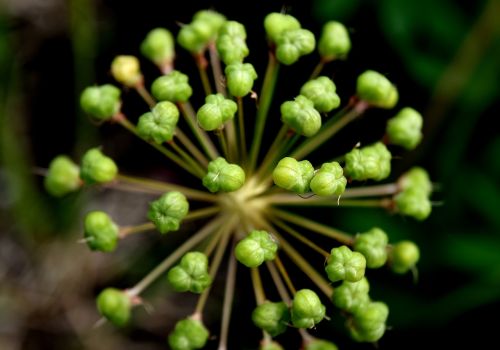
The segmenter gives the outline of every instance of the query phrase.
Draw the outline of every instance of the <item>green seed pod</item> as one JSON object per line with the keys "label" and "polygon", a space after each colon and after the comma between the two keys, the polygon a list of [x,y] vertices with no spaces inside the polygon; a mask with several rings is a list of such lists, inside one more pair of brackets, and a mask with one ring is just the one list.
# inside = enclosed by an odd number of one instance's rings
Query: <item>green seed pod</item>
{"label": "green seed pod", "polygon": [[259,348],[259,350],[284,350],[284,348],[278,343],[274,341],[272,341],[262,342]]}
{"label": "green seed pod", "polygon": [[242,97],[248,94],[252,90],[255,78],[257,80],[257,74],[252,64],[248,63],[232,63],[225,68],[227,86],[231,95],[238,97]]}
{"label": "green seed pod", "polygon": [[411,187],[403,191],[395,196],[394,199],[396,206],[397,211],[403,215],[410,216],[420,221],[424,220],[431,214],[432,208],[430,200],[427,193],[418,188]]}
{"label": "green seed pod", "polygon": [[189,210],[189,204],[185,196],[181,192],[173,191],[164,194],[157,200],[150,203],[150,207],[148,213],[148,217],[155,225],[159,232],[163,234],[172,231],[178,230],[182,220],[187,214]]}
{"label": "green seed pod", "polygon": [[218,93],[216,94],[208,95],[205,99],[205,104],[198,110],[197,115],[198,123],[205,131],[212,131],[221,128],[225,122],[233,118],[237,110],[237,104],[232,100],[225,98],[223,94]]}
{"label": "green seed pod", "polygon": [[202,10],[195,14],[191,23],[182,26],[177,38],[179,44],[185,49],[194,54],[199,54],[205,49],[211,40],[214,40],[219,30],[225,21],[225,17],[217,12],[209,10]]}
{"label": "green seed pod", "polygon": [[203,185],[211,192],[217,192],[221,191],[226,192],[232,192],[241,188],[245,182],[245,174],[242,168],[236,164],[231,164],[221,157],[218,158],[210,162],[208,166],[208,171],[202,180]]}
{"label": "green seed pod", "polygon": [[314,291],[307,289],[304,289],[297,291],[292,302],[291,313],[292,324],[298,328],[312,328],[321,321],[322,321],[325,316],[326,309],[317,295]]}
{"label": "green seed pod", "polygon": [[254,324],[259,328],[269,333],[273,337],[274,337],[285,332],[288,324],[290,320],[290,314],[288,306],[283,302],[266,302],[256,307],[252,313],[252,319]]}
{"label": "green seed pod", "polygon": [[99,183],[105,183],[114,180],[118,172],[118,168],[113,160],[102,153],[99,148],[92,148],[84,154],[81,161],[80,176],[83,181],[88,184]]}
{"label": "green seed pod", "polygon": [[50,162],[48,170],[44,180],[44,187],[49,194],[56,197],[61,197],[78,190],[81,186],[82,182],[79,176],[79,167],[68,157],[63,155],[59,155]]}
{"label": "green seed pod", "polygon": [[357,94],[360,99],[376,107],[390,109],[396,105],[398,101],[398,93],[397,89],[386,77],[379,73],[371,70],[367,70],[358,77],[357,82]]}
{"label": "green seed pod", "polygon": [[110,252],[114,250],[118,241],[119,228],[113,221],[108,214],[102,211],[92,211],[87,214],[84,221],[84,234],[87,243],[90,249],[106,252]]}
{"label": "green seed pod", "polygon": [[221,57],[223,62],[227,65],[234,63],[241,63],[245,57],[250,53],[246,41],[246,37],[247,37],[245,28],[242,24],[235,21],[227,21],[221,28],[217,38],[216,45],[218,52]]}
{"label": "green seed pod", "polygon": [[379,228],[375,227],[368,231],[357,235],[354,245],[354,250],[358,251],[364,255],[366,259],[366,266],[369,268],[378,268],[382,266],[386,263],[387,259],[387,249],[388,239],[387,235],[384,231]]}
{"label": "green seed pod", "polygon": [[112,62],[111,67],[111,73],[115,80],[126,86],[130,87],[134,87],[143,82],[143,77],[141,72],[139,60],[134,56],[125,55],[121,55],[116,57]]}
{"label": "green seed pod", "polygon": [[321,116],[318,111],[314,107],[314,103],[305,96],[299,95],[292,101],[287,101],[282,104],[280,108],[282,116],[282,121],[296,132],[307,137],[311,137],[317,133],[321,127]]}
{"label": "green seed pod", "polygon": [[173,331],[168,338],[168,343],[172,350],[191,350],[200,349],[204,347],[207,341],[209,336],[209,332],[206,328],[201,321],[187,318],[178,322],[177,323]]}
{"label": "green seed pod", "polygon": [[206,255],[200,252],[188,252],[183,257],[178,265],[169,270],[167,277],[168,280],[175,290],[179,292],[184,292],[189,291],[195,293],[201,293],[212,283],[212,279],[208,273],[208,259]]}
{"label": "green seed pod", "polygon": [[314,169],[310,162],[306,160],[298,161],[295,159],[290,157],[286,157],[281,159],[272,173],[274,183],[281,188],[301,194],[309,191],[309,185],[314,175]]}
{"label": "green seed pod", "polygon": [[351,313],[355,312],[359,308],[370,302],[369,291],[370,286],[368,281],[365,276],[362,279],[356,282],[343,281],[343,283],[335,289],[332,298],[333,304],[340,309],[344,310]]}
{"label": "green seed pod", "polygon": [[121,327],[126,325],[130,318],[132,304],[129,296],[124,292],[114,288],[106,288],[97,296],[96,302],[99,313],[109,321],[116,326]]}
{"label": "green seed pod", "polygon": [[238,243],[235,248],[235,255],[237,260],[241,263],[250,268],[259,266],[265,261],[270,261],[274,259],[278,249],[278,245],[271,235],[265,231],[254,230]]}
{"label": "green seed pod", "polygon": [[412,108],[406,107],[401,110],[397,115],[388,121],[386,129],[386,133],[389,139],[390,143],[404,147],[405,149],[412,150],[419,144],[422,138],[422,132],[421,132],[423,121],[422,115]]}
{"label": "green seed pod", "polygon": [[340,247],[332,249],[325,268],[328,277],[331,282],[335,282],[341,280],[345,280],[351,282],[356,282],[362,279],[365,273],[366,263],[365,257],[360,253],[351,251],[351,249],[344,245]]}
{"label": "green seed pod", "polygon": [[268,37],[270,41],[276,43],[280,35],[284,32],[301,28],[299,21],[294,17],[290,15],[279,13],[274,12],[269,14],[265,17],[264,24],[265,30]]}
{"label": "green seed pod", "polygon": [[116,87],[110,84],[104,84],[106,85],[88,87],[81,93],[80,102],[81,108],[88,114],[94,118],[102,121],[110,119],[120,111],[121,105],[120,95],[121,91]]}
{"label": "green seed pod", "polygon": [[304,349],[305,350],[338,350],[338,347],[333,343],[325,340],[319,339],[315,339],[305,344]]}
{"label": "green seed pod", "polygon": [[329,78],[325,76],[321,76],[317,78],[309,81],[304,84],[300,90],[300,94],[306,97],[313,102],[314,108],[320,112],[324,113],[329,112],[336,108],[340,105],[340,99],[336,92],[336,87],[333,81]]}
{"label": "green seed pod", "polygon": [[164,28],[155,28],[149,32],[140,47],[141,53],[150,60],[157,65],[160,66],[173,61],[175,54],[175,44],[173,36],[170,31]]}
{"label": "green seed pod", "polygon": [[139,135],[148,141],[160,144],[166,141],[172,140],[179,117],[179,112],[175,104],[168,101],[163,101],[156,104],[151,111],[144,114],[139,118],[137,129]]}
{"label": "green seed pod", "polygon": [[386,304],[382,302],[372,302],[360,308],[353,314],[353,321],[350,327],[351,335],[356,341],[363,342],[377,342],[383,335],[386,328],[386,321],[388,316],[389,310]]}
{"label": "green seed pod", "polygon": [[201,10],[196,12],[193,18],[193,22],[204,22],[209,24],[213,33],[212,36],[215,36],[220,30],[226,21],[226,17],[220,13],[212,10]]}
{"label": "green seed pod", "polygon": [[314,50],[316,43],[314,35],[311,31],[304,29],[295,29],[293,30],[288,30],[282,33],[278,38],[276,42],[277,45],[276,50],[276,57],[278,61],[286,65],[290,65],[294,63],[302,56],[312,53]]}
{"label": "green seed pod", "polygon": [[401,241],[393,246],[390,253],[390,257],[391,267],[393,271],[399,274],[403,274],[409,271],[416,265],[419,260],[420,256],[419,248],[414,242],[408,241]]}
{"label": "green seed pod", "polygon": [[426,170],[420,167],[413,167],[402,175],[398,181],[398,186],[404,191],[408,189],[413,188],[426,194],[430,195],[432,191],[432,183]]}
{"label": "green seed pod", "polygon": [[349,52],[351,48],[351,41],[347,29],[342,23],[334,21],[328,21],[323,27],[322,34],[319,40],[318,47],[319,53],[323,60],[330,61],[339,58],[344,58]]}
{"label": "green seed pod", "polygon": [[384,144],[380,142],[359,149],[358,148],[354,149],[345,155],[345,163],[344,172],[354,180],[362,181],[370,179],[378,181],[384,179],[390,175],[391,167],[391,161],[392,155]]}
{"label": "green seed pod", "polygon": [[191,97],[192,93],[192,89],[189,83],[188,76],[178,71],[174,70],[167,75],[162,76],[156,79],[153,83],[151,89],[153,95],[157,100],[162,101],[169,101],[174,103],[179,102],[185,102]]}
{"label": "green seed pod", "polygon": [[315,174],[310,183],[310,187],[313,192],[317,195],[322,196],[334,196],[332,195],[340,196],[345,190],[347,182],[346,178],[343,175],[343,170],[338,162],[331,162],[327,163],[324,163],[321,167]]}

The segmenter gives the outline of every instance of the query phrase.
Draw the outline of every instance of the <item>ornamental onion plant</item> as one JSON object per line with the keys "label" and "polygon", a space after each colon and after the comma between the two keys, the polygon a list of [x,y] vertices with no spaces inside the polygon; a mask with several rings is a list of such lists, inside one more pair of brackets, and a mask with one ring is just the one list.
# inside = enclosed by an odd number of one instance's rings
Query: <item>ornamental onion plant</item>
{"label": "ornamental onion plant", "polygon": [[[99,146],[88,150],[78,165],[62,154],[51,162],[45,178],[46,191],[57,197],[92,186],[156,193],[157,198],[149,204],[147,218],[133,226],[124,226],[102,211],[88,212],[83,223],[84,239],[90,250],[112,253],[129,235],[154,231],[167,236],[178,230],[188,221],[197,221],[198,231],[187,232],[180,245],[147,275],[126,289],[106,288],[97,295],[97,309],[101,316],[118,328],[130,323],[135,308],[144,303],[141,294],[158,279],[166,279],[176,292],[198,294],[197,304],[165,336],[171,349],[201,349],[209,343],[218,343],[218,349],[227,349],[236,280],[250,275],[254,298],[245,299],[244,303],[256,303],[253,313],[246,315],[263,334],[254,344],[262,349],[283,349],[273,337],[288,332],[299,332],[302,342],[297,349],[337,349],[334,339],[318,339],[315,335],[315,325],[326,321],[331,313],[341,313],[354,342],[377,342],[386,331],[390,308],[382,301],[372,300],[369,291],[370,270],[384,268],[398,274],[415,273],[420,252],[416,244],[410,241],[392,242],[390,232],[376,226],[366,232],[344,232],[308,217],[303,208],[376,207],[391,213],[423,220],[430,215],[432,186],[425,169],[414,167],[395,180],[390,181],[393,153],[399,156],[416,147],[421,140],[422,116],[413,108],[398,105],[399,93],[395,84],[382,74],[368,68],[356,77],[356,89],[349,100],[341,101],[331,76],[322,75],[324,66],[347,58],[352,44],[344,24],[333,21],[326,23],[319,37],[301,26],[298,18],[282,13],[270,13],[263,20],[269,54],[266,72],[257,72],[251,62],[246,61],[249,51],[245,26],[211,10],[199,11],[175,34],[165,28],[154,28],[139,46],[145,63],[157,65],[159,76],[153,81],[145,80],[138,57],[121,55],[112,60],[110,71],[116,83],[88,87],[81,94],[81,107],[93,122],[115,124],[136,135],[164,155],[182,177],[191,177],[187,185],[130,176],[121,172],[118,165]],[[349,124],[358,122],[373,109],[385,109],[390,117],[385,131],[374,143],[354,145],[347,153],[324,152],[314,157],[323,159],[321,163],[309,161],[309,156]],[[273,111],[272,104],[281,65],[290,66],[315,52],[319,55],[319,63],[293,99],[279,102],[280,107]],[[220,333],[213,336],[210,325],[204,323],[204,312],[217,274],[225,275],[225,292],[220,313]],[[144,115],[125,115],[121,94],[122,88],[135,90],[145,101]],[[175,42],[192,55],[199,77],[190,77],[175,68]],[[281,127],[272,131],[274,139],[266,140],[264,130],[277,124],[268,120],[281,116]],[[189,81],[199,78],[203,90],[194,90]],[[192,95],[203,96],[204,104],[192,105]],[[298,267],[306,276],[297,276],[289,271]]]}

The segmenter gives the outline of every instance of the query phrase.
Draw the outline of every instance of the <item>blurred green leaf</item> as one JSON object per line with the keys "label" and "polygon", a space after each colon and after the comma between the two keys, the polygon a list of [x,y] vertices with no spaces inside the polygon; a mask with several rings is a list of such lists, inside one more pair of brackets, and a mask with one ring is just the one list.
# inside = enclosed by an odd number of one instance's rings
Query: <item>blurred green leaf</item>
{"label": "blurred green leaf", "polygon": [[331,20],[338,20],[342,21],[352,17],[354,13],[358,8],[361,4],[361,0],[315,0],[313,3],[313,13],[316,18],[321,22],[325,22]]}

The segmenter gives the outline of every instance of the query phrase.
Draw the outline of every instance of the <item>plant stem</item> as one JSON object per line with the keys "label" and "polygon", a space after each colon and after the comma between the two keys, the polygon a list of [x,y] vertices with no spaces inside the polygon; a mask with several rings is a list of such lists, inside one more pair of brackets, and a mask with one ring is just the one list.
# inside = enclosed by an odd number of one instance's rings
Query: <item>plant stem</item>
{"label": "plant stem", "polygon": [[293,295],[297,294],[296,293],[296,290],[291,280],[289,275],[284,266],[281,260],[278,255],[277,255],[273,261],[273,262],[277,267],[285,282],[288,288]]}
{"label": "plant stem", "polygon": [[195,62],[199,72],[201,81],[205,92],[205,95],[209,95],[213,93],[212,92],[209,79],[206,71],[207,67],[208,64],[203,52],[194,55]]}
{"label": "plant stem", "polygon": [[209,51],[210,61],[211,66],[215,83],[216,91],[222,95],[226,96],[226,90],[224,86],[224,82],[225,80],[224,76],[222,72],[221,64],[216,48],[215,43],[211,42],[208,47]]}
{"label": "plant stem", "polygon": [[155,229],[155,225],[151,222],[147,222],[142,224],[132,226],[128,226],[120,227],[119,234],[119,238],[121,239],[129,235],[143,232],[153,230]]}
{"label": "plant stem", "polygon": [[[120,174],[119,173],[115,179],[119,182],[125,183],[144,188],[150,190],[155,191],[155,193],[163,193],[169,191],[178,191],[184,194],[187,198],[197,200],[212,202],[214,202],[218,200],[217,196],[209,193],[174,184],[147,179]],[[112,182],[109,186],[112,187]]]}
{"label": "plant stem", "polygon": [[329,253],[307,238],[289,226],[287,225],[282,221],[277,219],[272,219],[271,222],[285,231],[303,243],[327,258],[331,255]]}
{"label": "plant stem", "polygon": [[253,141],[250,151],[249,164],[249,171],[253,171],[259,154],[264,128],[274,92],[279,71],[279,64],[273,52],[269,50],[269,58],[263,84],[261,91],[260,100],[257,113]]}
{"label": "plant stem", "polygon": [[206,155],[212,160],[218,157],[218,153],[213,143],[208,135],[205,131],[198,127],[197,123],[196,114],[192,106],[189,102],[180,102],[177,104],[190,128],[204,150]]}
{"label": "plant stem", "polygon": [[224,221],[224,215],[214,219],[186,241],[156,267],[139,282],[127,292],[131,297],[140,295],[143,291],[167,270],[171,266],[187,252],[206,237],[212,233],[214,229]]}
{"label": "plant stem", "polygon": [[279,239],[281,246],[285,252],[290,258],[317,286],[329,299],[332,296],[333,288],[325,278],[317,272],[284,238],[278,234],[276,234]]}
{"label": "plant stem", "polygon": [[208,207],[207,207],[195,210],[189,212],[184,219],[185,221],[190,220],[196,220],[201,219],[212,216],[221,210],[218,206],[210,206]]}
{"label": "plant stem", "polygon": [[144,82],[141,82],[134,87],[135,89],[142,98],[148,105],[151,109],[152,108],[156,105],[156,101],[146,88],[145,89]]}
{"label": "plant stem", "polygon": [[389,198],[371,199],[360,199],[342,200],[343,196],[335,198],[330,197],[312,196],[308,198],[298,196],[298,195],[286,193],[281,193],[277,194],[272,194],[261,197],[269,204],[274,204],[284,206],[331,206],[352,207],[356,206],[361,207],[386,208],[390,208],[393,200]]}
{"label": "plant stem", "polygon": [[176,142],[172,139],[168,144],[189,164],[190,164],[192,168],[197,174],[201,179],[206,174],[206,170],[201,167],[194,159],[175,143]]}
{"label": "plant stem", "polygon": [[361,101],[349,103],[345,108],[341,110],[326,123],[317,134],[303,142],[290,156],[299,160],[305,157],[321,145],[348,124],[362,114],[368,107],[368,103]]}
{"label": "plant stem", "polygon": [[[232,253],[229,258],[228,269],[226,280],[222,313],[222,318],[220,338],[218,350],[227,350],[227,341],[229,328],[229,324],[231,316],[232,305],[233,303],[235,286],[237,274],[237,265],[235,257]],[[235,241],[233,238],[233,242],[231,251],[235,250],[234,249]]]}
{"label": "plant stem", "polygon": [[320,59],[319,63],[316,65],[309,79],[310,80],[314,79],[320,74],[324,67],[325,63],[326,62],[322,59]]}
{"label": "plant stem", "polygon": [[385,196],[392,195],[400,191],[400,189],[397,183],[390,183],[386,184],[370,186],[351,188],[346,189],[344,193],[342,194],[342,198],[353,198],[364,197],[381,196]]}
{"label": "plant stem", "polygon": [[284,146],[286,147],[285,137],[286,137],[289,130],[289,125],[283,124],[268,151],[257,172],[257,179],[267,173],[267,169],[272,161],[281,154],[281,150]]}
{"label": "plant stem", "polygon": [[271,262],[267,261],[266,264],[271,275],[271,276],[280,296],[285,303],[289,306],[291,305],[291,298],[288,293],[284,284],[277,270],[275,265]]}
{"label": "plant stem", "polygon": [[252,284],[254,291],[257,305],[260,305],[265,302],[266,298],[261,278],[258,268],[251,268],[251,272]]}
{"label": "plant stem", "polygon": [[215,131],[215,132],[218,138],[224,157],[228,158],[228,148],[227,143],[225,137],[224,131],[223,129],[219,129]]}
{"label": "plant stem", "polygon": [[287,212],[277,209],[271,209],[271,214],[276,216],[284,220],[302,227],[314,232],[321,234],[334,239],[344,244],[348,245],[352,245],[355,239],[350,235],[340,231],[327,226],[305,218],[295,214],[291,214]]}
{"label": "plant stem", "polygon": [[239,158],[238,145],[236,140],[236,136],[235,123],[234,118],[233,118],[225,124],[224,130],[223,130],[226,134],[227,139],[228,157],[229,162],[233,162],[240,159]]}
{"label": "plant stem", "polygon": [[238,111],[238,120],[239,138],[239,142],[240,150],[239,150],[241,162],[244,164],[245,163],[247,159],[246,138],[245,132],[244,113],[243,102],[242,97],[237,97]]}
{"label": "plant stem", "polygon": [[176,128],[175,135],[179,140],[186,148],[198,161],[202,166],[207,167],[208,165],[208,161],[207,159],[201,152],[191,141],[184,133],[180,128]]}

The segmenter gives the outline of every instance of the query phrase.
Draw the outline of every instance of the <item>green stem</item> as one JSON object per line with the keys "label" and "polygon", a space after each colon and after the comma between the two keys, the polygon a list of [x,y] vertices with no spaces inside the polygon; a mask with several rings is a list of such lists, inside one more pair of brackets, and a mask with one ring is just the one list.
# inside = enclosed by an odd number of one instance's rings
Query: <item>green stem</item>
{"label": "green stem", "polygon": [[232,119],[226,123],[223,131],[226,133],[227,141],[228,155],[228,159],[231,163],[239,159],[238,151],[238,147],[236,139],[235,123],[234,119]]}
{"label": "green stem", "polygon": [[270,108],[279,71],[279,64],[273,52],[270,51],[268,63],[260,96],[260,100],[257,113],[253,140],[250,152],[249,170],[253,172],[258,157],[263,135],[264,128],[266,121],[269,109]]}
{"label": "green stem", "polygon": [[296,289],[293,284],[288,273],[285,268],[279,256],[276,256],[273,262],[277,267],[285,282],[288,288],[293,295],[297,294],[296,293]]}
{"label": "green stem", "polygon": [[[235,286],[237,274],[237,263],[234,255],[232,253],[229,258],[228,270],[227,272],[223,306],[222,311],[222,317],[220,339],[219,343],[218,350],[227,350],[227,343],[229,327],[229,323],[231,318],[231,312],[233,303]],[[233,246],[231,251],[235,250],[234,249],[235,241],[233,238]]]}
{"label": "green stem", "polygon": [[260,305],[264,303],[266,299],[265,293],[262,282],[260,274],[258,268],[251,268],[251,272],[252,284],[254,291],[257,305]]}
{"label": "green stem", "polygon": [[299,160],[305,157],[329,139],[344,127],[364,113],[364,112],[368,107],[368,103],[361,101],[357,101],[353,107],[351,103],[341,110],[326,123],[317,134],[303,142],[290,156]]}
{"label": "green stem", "polygon": [[282,280],[281,279],[280,275],[276,268],[276,267],[272,262],[268,261],[267,260],[266,265],[269,271],[274,284],[282,300],[289,306],[291,305],[291,298]]}
{"label": "green stem", "polygon": [[215,132],[218,138],[224,157],[228,158],[228,147],[223,129],[219,129],[215,131]]}
{"label": "green stem", "polygon": [[239,151],[242,164],[246,162],[247,158],[246,139],[245,131],[244,114],[243,101],[242,97],[237,97],[238,111],[238,121],[239,137],[239,141],[240,149]]}
{"label": "green stem", "polygon": [[[182,186],[174,184],[147,179],[120,174],[115,178],[119,182],[128,184],[149,190],[154,191],[154,193],[163,193],[169,191],[178,191],[184,194],[187,198],[197,200],[212,202],[215,202],[219,199],[216,195]],[[109,183],[110,187],[113,187],[113,183]]]}
{"label": "green stem", "polygon": [[314,79],[320,74],[323,69],[325,65],[325,61],[322,59],[321,58],[318,64],[317,64],[312,73],[309,79],[310,80]]}
{"label": "green stem", "polygon": [[152,108],[156,105],[156,101],[146,88],[145,89],[144,82],[141,82],[134,87],[135,89],[138,93],[148,105],[151,109]]}
{"label": "green stem", "polygon": [[207,159],[201,152],[191,141],[184,133],[181,129],[177,128],[175,132],[175,135],[191,154],[194,158],[195,157],[202,166],[207,167],[208,165],[208,161]]}
{"label": "green stem", "polygon": [[208,64],[203,52],[198,54],[194,55],[195,62],[199,72],[200,77],[205,93],[207,96],[211,94],[212,94],[212,92],[209,79],[206,70]]}
{"label": "green stem", "polygon": [[384,184],[380,185],[368,186],[354,188],[350,188],[346,189],[344,193],[342,194],[342,198],[356,198],[361,197],[384,196],[393,195],[401,190],[400,189],[397,183],[391,183],[389,184]]}
{"label": "green stem", "polygon": [[113,117],[115,121],[134,134],[155,148],[174,162],[182,168],[195,176],[199,177],[196,172],[196,171],[192,169],[190,165],[186,163],[174,153],[170,151],[161,145],[156,144],[156,143],[145,140],[142,136],[138,134],[136,127],[127,119],[125,115],[121,113]]}
{"label": "green stem", "polygon": [[276,234],[281,246],[285,252],[290,258],[317,286],[329,299],[333,293],[333,288],[328,281],[313,268],[285,239],[280,235]]}
{"label": "green stem", "polygon": [[225,79],[222,70],[220,59],[217,52],[216,47],[214,42],[211,42],[208,47],[209,51],[210,61],[211,66],[215,83],[216,91],[222,95],[226,96],[226,90],[224,86]]}
{"label": "green stem", "polygon": [[257,178],[259,178],[267,172],[268,168],[273,160],[281,154],[281,150],[286,144],[284,140],[288,133],[289,129],[288,125],[283,124],[268,151],[257,172]]}
{"label": "green stem", "polygon": [[147,222],[142,224],[132,226],[128,226],[120,227],[119,234],[119,238],[121,239],[129,235],[143,232],[153,230],[155,229],[155,225],[151,222]]}
{"label": "green stem", "polygon": [[206,174],[206,170],[201,167],[194,159],[181,148],[176,144],[174,140],[172,140],[167,143],[185,160],[185,161],[191,165],[192,169],[196,172],[198,177],[202,178]]}
{"label": "green stem", "polygon": [[354,242],[354,238],[350,235],[341,231],[334,229],[330,227],[305,218],[295,214],[291,214],[287,212],[277,209],[271,209],[271,214],[276,216],[286,221],[302,227],[309,230],[326,236],[334,239],[344,244],[348,245],[352,245]]}
{"label": "green stem", "polygon": [[198,127],[197,123],[196,114],[192,106],[189,102],[180,102],[177,104],[190,128],[200,144],[204,150],[206,155],[212,160],[218,157],[218,153],[213,143],[208,135],[205,131]]}
{"label": "green stem", "polygon": [[390,198],[372,199],[356,199],[346,200],[342,199],[342,196],[334,198],[330,197],[313,196],[309,198],[299,196],[294,194],[284,193],[277,194],[272,194],[261,197],[266,200],[266,203],[284,206],[327,206],[350,207],[359,206],[357,207],[390,208],[392,204],[392,200]]}
{"label": "green stem", "polygon": [[159,277],[178,260],[188,251],[210,234],[224,221],[225,217],[221,216],[213,220],[192,236],[180,246],[145,277],[133,287],[128,290],[127,292],[131,297],[140,295],[143,291]]}

